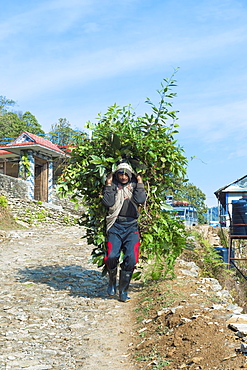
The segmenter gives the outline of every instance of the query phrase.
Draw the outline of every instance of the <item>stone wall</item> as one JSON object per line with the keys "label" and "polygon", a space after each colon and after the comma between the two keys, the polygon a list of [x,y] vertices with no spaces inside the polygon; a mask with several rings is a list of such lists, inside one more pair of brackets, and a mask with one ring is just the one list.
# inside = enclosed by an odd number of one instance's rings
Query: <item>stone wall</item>
{"label": "stone wall", "polygon": [[12,214],[19,224],[25,224],[33,226],[40,224],[47,225],[51,224],[66,225],[72,225],[77,224],[82,214],[76,214],[64,209],[60,206],[53,205],[48,203],[43,203],[39,201],[35,201],[31,200],[23,199],[8,196],[8,203]]}
{"label": "stone wall", "polygon": [[81,204],[78,209],[75,209],[75,204],[68,199],[70,198],[60,199],[54,188],[53,197],[53,203],[45,203],[38,201],[28,199],[28,183],[24,180],[15,178],[5,175],[0,174],[0,195],[4,195],[8,199],[8,203],[11,211],[16,220],[20,223],[24,222],[30,225],[55,223],[64,225],[67,224],[76,224],[84,212],[84,208]]}
{"label": "stone wall", "polygon": [[[55,186],[54,185],[52,199],[52,204],[56,206],[60,206],[64,209],[71,212],[71,213],[81,215],[83,212],[84,214],[84,209],[83,205],[79,203],[79,205],[77,209],[75,207],[75,203],[70,200],[70,196],[68,194],[67,198],[60,198],[57,192],[57,187]],[[82,198],[77,197],[78,201],[81,202]]]}
{"label": "stone wall", "polygon": [[28,199],[28,185],[27,181],[9,176],[1,174],[0,175],[0,194],[5,195],[5,196],[9,194],[9,195],[23,199]]}

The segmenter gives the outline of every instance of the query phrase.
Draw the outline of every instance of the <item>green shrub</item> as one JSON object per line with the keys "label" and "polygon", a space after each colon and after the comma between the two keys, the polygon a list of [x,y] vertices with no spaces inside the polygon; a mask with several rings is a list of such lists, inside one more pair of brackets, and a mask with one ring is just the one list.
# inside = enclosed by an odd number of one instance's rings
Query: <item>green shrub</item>
{"label": "green shrub", "polygon": [[189,248],[192,252],[191,254],[192,258],[200,268],[202,277],[206,277],[217,278],[218,275],[222,273],[222,268],[226,267],[226,263],[223,262],[222,258],[219,254],[215,247],[211,244],[210,244],[208,240],[204,239],[200,233],[196,231],[192,231],[191,234],[194,238],[197,244],[193,247],[189,244]]}
{"label": "green shrub", "polygon": [[8,204],[8,200],[5,196],[1,195],[0,198],[0,206],[3,208],[7,208]]}

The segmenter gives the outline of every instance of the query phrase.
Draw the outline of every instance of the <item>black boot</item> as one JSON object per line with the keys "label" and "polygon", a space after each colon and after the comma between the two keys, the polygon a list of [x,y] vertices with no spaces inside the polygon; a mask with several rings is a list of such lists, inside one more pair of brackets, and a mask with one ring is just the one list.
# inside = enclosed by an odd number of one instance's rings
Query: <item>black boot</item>
{"label": "black boot", "polygon": [[116,293],[116,283],[117,271],[117,267],[114,269],[108,269],[109,277],[109,282],[107,290],[108,295],[110,296],[114,296]]}
{"label": "black boot", "polygon": [[128,295],[128,290],[130,282],[132,275],[133,272],[132,271],[128,271],[120,270],[119,290],[119,297],[120,301],[125,302],[129,301],[130,299],[130,297]]}

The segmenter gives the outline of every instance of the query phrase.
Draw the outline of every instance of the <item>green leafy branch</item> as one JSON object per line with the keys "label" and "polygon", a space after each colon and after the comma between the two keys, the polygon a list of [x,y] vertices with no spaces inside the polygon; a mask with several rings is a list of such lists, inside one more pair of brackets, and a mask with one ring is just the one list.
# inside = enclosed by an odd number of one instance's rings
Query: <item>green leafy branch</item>
{"label": "green leafy branch", "polygon": [[85,227],[87,241],[92,247],[92,261],[100,267],[103,266],[103,258],[105,254],[105,238],[106,232],[105,217],[108,211],[102,204],[102,190],[107,174],[114,171],[118,162],[123,159],[131,165],[136,173],[141,174],[148,194],[148,201],[141,209],[140,225],[141,239],[141,263],[149,263],[153,261],[151,276],[156,279],[172,270],[177,257],[181,252],[184,245],[184,227],[182,223],[173,219],[168,211],[161,211],[161,205],[164,201],[166,192],[173,187],[176,182],[185,180],[187,160],[182,149],[173,137],[177,132],[178,125],[173,125],[176,119],[176,111],[171,109],[171,103],[166,101],[176,95],[170,91],[176,86],[173,76],[170,80],[166,80],[161,84],[162,88],[158,92],[160,99],[158,107],[147,98],[146,102],[152,107],[152,114],[145,113],[142,117],[137,117],[130,105],[121,108],[115,104],[109,108],[104,115],[99,114],[97,123],[88,122],[87,127],[93,132],[90,138],[84,134],[78,136],[72,151],[71,161],[60,180],[59,191],[64,196],[69,193],[75,201],[80,196],[86,210],[80,223]]}
{"label": "green leafy branch", "polygon": [[21,156],[19,164],[20,168],[20,174],[21,178],[25,179],[31,175],[31,169],[30,162],[28,158],[28,154],[26,152]]}

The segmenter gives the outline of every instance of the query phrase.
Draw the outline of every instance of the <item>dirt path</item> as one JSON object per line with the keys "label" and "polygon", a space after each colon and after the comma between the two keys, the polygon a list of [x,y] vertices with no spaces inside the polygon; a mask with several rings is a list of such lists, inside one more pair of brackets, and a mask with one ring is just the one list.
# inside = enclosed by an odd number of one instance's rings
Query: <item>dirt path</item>
{"label": "dirt path", "polygon": [[98,370],[105,369],[135,369],[129,357],[128,350],[131,346],[132,326],[132,303],[120,303],[117,298],[109,298],[106,294],[107,279],[101,277],[101,271],[88,261],[91,251],[82,237],[83,230],[77,227],[65,227],[51,226],[34,230],[12,231],[9,239],[1,242],[0,277],[1,290],[0,295],[0,368],[13,370],[78,369]]}

